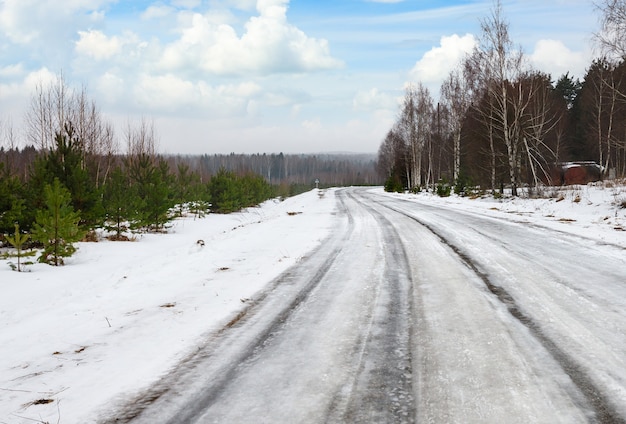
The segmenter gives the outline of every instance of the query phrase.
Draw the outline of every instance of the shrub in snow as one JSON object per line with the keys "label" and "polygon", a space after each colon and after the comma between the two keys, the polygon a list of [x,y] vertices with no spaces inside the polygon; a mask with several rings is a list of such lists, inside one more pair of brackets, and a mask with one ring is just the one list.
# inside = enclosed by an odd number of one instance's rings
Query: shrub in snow
{"label": "shrub in snow", "polygon": [[439,181],[436,187],[436,191],[438,196],[443,197],[449,197],[451,193],[451,186],[444,180],[440,181]]}

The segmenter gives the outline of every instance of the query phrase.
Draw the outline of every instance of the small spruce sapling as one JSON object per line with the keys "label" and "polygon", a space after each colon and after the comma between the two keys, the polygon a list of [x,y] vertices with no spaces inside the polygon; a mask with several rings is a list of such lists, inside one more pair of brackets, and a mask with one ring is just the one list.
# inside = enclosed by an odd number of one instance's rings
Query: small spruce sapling
{"label": "small spruce sapling", "polygon": [[[13,256],[17,257],[17,271],[21,272],[22,269],[21,258],[26,257],[33,256],[36,252],[23,252],[23,246],[29,238],[29,235],[25,233],[21,233],[19,229],[19,224],[15,222],[15,232],[13,236],[9,235],[6,235],[6,239],[16,250],[15,254],[9,256]],[[14,267],[14,265],[11,266]]]}

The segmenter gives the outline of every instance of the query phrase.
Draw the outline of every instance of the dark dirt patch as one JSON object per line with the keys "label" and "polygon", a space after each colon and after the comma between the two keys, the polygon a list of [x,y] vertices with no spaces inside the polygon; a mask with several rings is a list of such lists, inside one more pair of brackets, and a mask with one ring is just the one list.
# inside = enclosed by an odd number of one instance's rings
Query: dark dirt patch
{"label": "dark dirt patch", "polygon": [[108,240],[113,241],[128,241],[132,240],[128,237],[122,234],[118,235],[112,235],[107,237]]}

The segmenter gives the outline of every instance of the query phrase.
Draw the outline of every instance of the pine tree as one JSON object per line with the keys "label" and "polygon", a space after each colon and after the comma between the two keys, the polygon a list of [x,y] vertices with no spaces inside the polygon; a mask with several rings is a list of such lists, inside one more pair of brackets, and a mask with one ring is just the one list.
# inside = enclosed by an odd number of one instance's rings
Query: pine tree
{"label": "pine tree", "polygon": [[218,213],[228,213],[236,211],[242,208],[241,196],[236,175],[232,172],[221,168],[211,179],[209,183],[209,188],[212,204],[211,209]]}
{"label": "pine tree", "polygon": [[35,253],[33,252],[24,252],[22,249],[25,242],[29,239],[29,235],[24,233],[20,233],[19,223],[14,223],[15,231],[13,236],[7,235],[6,236],[7,241],[17,250],[16,254],[11,256],[17,257],[17,271],[21,273],[21,258],[31,256]]}
{"label": "pine tree", "polygon": [[106,217],[105,229],[115,232],[114,240],[126,240],[122,233],[136,226],[139,219],[138,210],[142,205],[136,193],[135,186],[130,185],[128,176],[124,173],[120,167],[116,167],[113,171],[103,189],[103,201]]}
{"label": "pine tree", "polygon": [[0,163],[0,233],[9,232],[11,231],[15,222],[23,220],[25,207],[24,194],[24,186],[17,177],[9,176],[2,172],[2,163]]}
{"label": "pine tree", "polygon": [[82,224],[94,226],[102,222],[103,212],[100,193],[95,184],[90,178],[84,162],[81,147],[85,142],[79,139],[72,124],[67,122],[62,131],[56,133],[55,140],[55,148],[44,152],[35,162],[30,184],[40,197],[39,201],[43,200],[43,188],[48,182],[58,178],[62,186],[69,190],[72,208],[81,211]]}
{"label": "pine tree", "polygon": [[582,84],[577,78],[575,81],[574,77],[569,75],[569,72],[568,72],[561,76],[554,86],[554,90],[566,101],[567,109],[571,110],[577,97],[580,93],[582,88]]}
{"label": "pine tree", "polygon": [[63,258],[71,256],[76,250],[74,243],[82,239],[85,233],[79,226],[80,215],[72,209],[70,192],[60,184],[59,179],[55,179],[52,185],[45,185],[44,194],[46,209],[37,211],[36,218],[32,233],[33,238],[44,245],[43,252],[39,258],[40,262],[58,266],[63,264]]}
{"label": "pine tree", "polygon": [[146,184],[143,188],[144,193],[143,202],[143,214],[145,226],[158,231],[162,230],[168,222],[174,217],[168,212],[174,205],[171,188],[173,184],[173,179],[169,172],[169,168],[167,164],[164,160],[160,160],[151,172]]}
{"label": "pine tree", "polygon": [[169,172],[169,168],[166,162],[161,158],[157,163],[157,158],[151,156],[147,154],[139,154],[127,161],[127,167],[131,183],[136,190],[137,195],[140,200],[138,207],[139,215],[139,222],[141,226],[159,231],[165,224],[173,218],[169,213],[169,209],[173,206],[172,191],[173,180]]}

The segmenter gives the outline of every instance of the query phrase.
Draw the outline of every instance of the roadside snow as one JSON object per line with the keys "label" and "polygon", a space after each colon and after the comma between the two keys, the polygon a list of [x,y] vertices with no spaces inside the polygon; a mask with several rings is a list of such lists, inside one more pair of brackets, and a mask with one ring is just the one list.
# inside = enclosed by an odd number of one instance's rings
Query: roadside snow
{"label": "roadside snow", "polygon": [[0,422],[13,424],[39,422],[81,423],[94,422],[98,411],[122,394],[130,394],[148,386],[194,348],[203,335],[222,327],[273,279],[317,246],[331,231],[336,204],[334,191],[313,191],[282,201],[270,201],[257,208],[230,215],[210,215],[202,219],[184,218],[176,220],[169,234],[141,234],[135,242],[78,243],[79,251],[60,268],[37,263],[27,267],[27,272],[15,273],[3,259],[0,264]]}
{"label": "roadside snow", "polygon": [[454,195],[443,198],[429,193],[407,194],[397,194],[385,193],[381,188],[377,191],[383,194],[417,202],[442,205],[448,208],[453,208],[548,228],[590,238],[599,242],[613,244],[626,248],[626,196],[626,184],[607,181],[605,182],[591,183],[585,186],[557,187],[545,187],[542,198],[528,198],[527,193],[522,193],[521,197],[497,199],[490,195],[479,197],[461,197]]}

